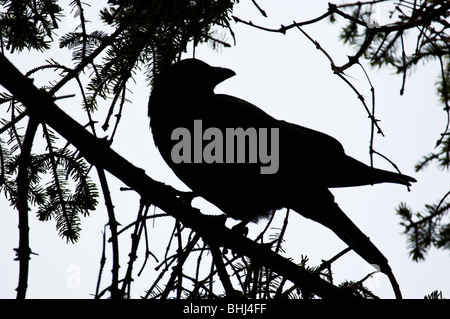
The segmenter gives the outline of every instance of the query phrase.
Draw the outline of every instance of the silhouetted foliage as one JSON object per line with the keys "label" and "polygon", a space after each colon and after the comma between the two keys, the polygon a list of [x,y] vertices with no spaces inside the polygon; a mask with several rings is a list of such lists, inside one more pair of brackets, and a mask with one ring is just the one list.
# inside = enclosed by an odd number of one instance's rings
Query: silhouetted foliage
{"label": "silhouetted foliage", "polygon": [[53,31],[58,28],[58,21],[61,16],[62,8],[54,1],[11,1],[1,0],[2,11],[0,14],[0,19],[1,47],[12,52],[19,51],[26,49],[33,49],[43,51],[50,48],[50,43],[53,42]]}

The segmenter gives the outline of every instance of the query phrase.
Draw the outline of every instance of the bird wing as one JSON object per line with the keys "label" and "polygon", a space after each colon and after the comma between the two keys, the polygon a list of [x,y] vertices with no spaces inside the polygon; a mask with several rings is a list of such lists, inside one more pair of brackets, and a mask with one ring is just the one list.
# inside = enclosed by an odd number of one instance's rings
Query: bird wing
{"label": "bird wing", "polygon": [[171,115],[170,123],[164,123],[165,129],[183,125],[191,126],[194,120],[202,120],[203,128],[214,127],[220,129],[223,133],[228,128],[254,128],[258,130],[262,128],[279,128],[279,171],[273,176],[260,176],[260,165],[211,165],[196,172],[196,176],[202,176],[207,179],[213,176],[217,176],[226,180],[235,178],[237,169],[245,187],[247,183],[252,184],[258,181],[276,183],[288,180],[307,185],[318,185],[326,187],[344,187],[374,184],[384,182],[391,182],[409,185],[414,179],[409,177],[390,172],[375,169],[351,157],[347,156],[341,143],[334,138],[324,133],[288,122],[276,119],[251,103],[233,96],[221,94],[200,95],[185,96],[175,107],[169,109],[176,109]]}

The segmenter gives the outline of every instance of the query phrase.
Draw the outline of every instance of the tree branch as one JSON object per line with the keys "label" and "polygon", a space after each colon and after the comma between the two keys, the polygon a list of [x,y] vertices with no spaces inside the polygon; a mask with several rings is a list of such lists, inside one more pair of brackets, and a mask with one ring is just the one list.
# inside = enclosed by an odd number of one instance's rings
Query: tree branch
{"label": "tree branch", "polygon": [[108,213],[108,224],[111,232],[112,252],[112,269],[111,298],[114,299],[120,299],[121,294],[120,294],[118,286],[119,280],[119,267],[120,269],[119,256],[118,231],[117,229],[118,223],[115,217],[114,208],[110,194],[109,188],[104,170],[100,167],[97,167],[97,171],[102,189],[105,201],[105,205]]}
{"label": "tree branch", "polygon": [[24,77],[10,61],[0,54],[0,84],[6,88],[10,93],[26,107],[31,117],[48,124],[57,132],[68,141],[70,141],[91,164],[105,169],[139,194],[147,204],[154,204],[193,230],[207,242],[213,244],[230,248],[237,254],[246,255],[257,263],[265,266],[296,284],[324,298],[355,298],[351,291],[339,288],[325,281],[315,274],[300,268],[294,263],[280,256],[268,248],[258,244],[247,238],[237,234],[223,225],[214,223],[207,217],[179,198],[179,192],[169,186],[154,180],[147,176],[143,170],[134,166],[124,158],[111,149],[106,142],[95,137],[55,105],[53,98],[46,93],[38,90],[28,78]]}
{"label": "tree branch", "polygon": [[28,197],[29,181],[28,174],[31,154],[31,150],[36,132],[39,124],[36,120],[30,118],[23,143],[22,151],[20,155],[17,182],[17,204],[19,219],[19,247],[15,249],[17,258],[15,259],[19,261],[19,278],[17,290],[17,299],[25,299],[28,283],[29,260],[31,254],[31,250],[29,246],[29,230],[28,213],[29,209],[28,204]]}

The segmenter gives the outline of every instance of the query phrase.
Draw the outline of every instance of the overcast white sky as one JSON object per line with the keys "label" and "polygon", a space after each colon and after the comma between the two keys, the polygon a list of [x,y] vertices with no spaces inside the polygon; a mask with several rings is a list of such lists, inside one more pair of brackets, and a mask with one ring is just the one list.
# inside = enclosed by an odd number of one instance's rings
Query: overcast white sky
{"label": "overcast white sky", "polygon": [[[408,257],[406,238],[394,208],[403,200],[416,210],[421,210],[424,204],[435,202],[448,190],[448,174],[432,167],[418,174],[413,169],[416,162],[425,154],[431,151],[445,124],[443,112],[435,94],[435,84],[439,70],[437,63],[431,63],[420,67],[407,79],[405,96],[399,96],[402,78],[391,70],[374,70],[367,68],[376,93],[376,115],[386,136],[376,136],[374,148],[393,160],[403,172],[416,177],[418,181],[409,192],[402,186],[385,184],[373,186],[332,190],[338,204],[387,257],[406,298],[420,298],[434,290],[443,290],[445,298],[450,296],[449,251],[431,250],[424,262],[414,263]],[[369,164],[369,146],[370,122],[360,102],[348,86],[331,72],[327,59],[298,31],[292,30],[285,35],[267,33],[239,24],[233,25],[238,45],[216,52],[205,46],[196,49],[196,57],[210,64],[231,68],[237,75],[218,86],[216,92],[227,93],[250,101],[275,117],[324,132],[337,138],[344,146],[348,154]],[[99,209],[83,220],[81,240],[76,245],[67,244],[57,236],[54,222],[41,223],[30,213],[31,247],[40,256],[32,256],[30,263],[30,276],[27,296],[31,298],[90,298],[89,294],[94,293],[100,258],[102,231],[107,219],[100,199]],[[146,171],[149,176],[180,189],[185,187],[164,163],[154,145],[148,128],[147,105],[150,87],[139,77],[131,98],[132,104],[127,109],[112,148]],[[302,253],[310,256],[310,265],[319,265],[322,259],[330,258],[345,247],[330,230],[292,213],[285,244],[286,254],[298,259]],[[259,4],[268,13],[268,18],[263,18],[248,0],[236,6],[234,14],[243,19],[271,27],[314,18],[327,11],[328,1],[279,1],[259,0]],[[14,298],[18,277],[18,262],[14,261],[14,249],[18,244],[17,214],[1,199],[2,222],[0,228],[0,298]],[[337,40],[339,26],[324,21],[304,28],[308,33],[322,45],[338,64],[343,64],[354,51]],[[336,284],[345,279],[359,280],[372,270],[357,254],[348,254],[334,265]],[[130,192],[117,192],[121,184],[112,179],[117,218],[124,225],[134,220],[138,205],[137,196]],[[61,62],[70,60],[70,52],[57,50],[45,57],[24,53],[10,58],[24,72],[43,63],[44,58],[52,58]],[[387,298],[393,298],[392,288],[383,274],[377,274],[368,284],[375,294]],[[370,89],[362,71],[355,66],[347,73],[354,78],[352,83],[370,100]],[[79,106],[74,100],[66,99],[58,102],[61,108],[84,123],[86,118],[74,111]],[[156,221],[153,238],[170,230],[161,226],[165,223]],[[375,158],[375,167],[391,169],[390,165],[380,158]],[[74,20],[62,22],[63,33],[69,31],[73,26]],[[383,11],[378,11],[377,16],[382,24],[388,22]],[[66,87],[60,94],[78,92],[72,87]],[[40,85],[53,78],[50,73],[48,79],[36,79]],[[91,8],[90,19],[95,23],[95,8]],[[125,255],[130,247],[126,243],[121,248]],[[122,259],[122,272],[126,264],[126,254]],[[136,297],[149,287],[144,284]],[[212,211],[205,205],[199,204],[207,212]],[[96,25],[92,23],[89,31],[96,30]]]}

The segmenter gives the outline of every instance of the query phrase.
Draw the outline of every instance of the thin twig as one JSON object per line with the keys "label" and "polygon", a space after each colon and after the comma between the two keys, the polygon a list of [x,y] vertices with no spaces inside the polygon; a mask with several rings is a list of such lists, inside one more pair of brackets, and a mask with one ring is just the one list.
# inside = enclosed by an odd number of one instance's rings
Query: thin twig
{"label": "thin twig", "polygon": [[36,132],[39,124],[34,118],[30,118],[23,143],[22,151],[20,156],[17,180],[17,206],[19,218],[19,247],[15,249],[17,258],[15,259],[19,261],[19,279],[17,289],[17,299],[25,299],[28,285],[29,259],[32,252],[29,243],[29,230],[28,213],[29,209],[28,202],[28,193],[29,187],[28,176],[31,153],[31,150]]}
{"label": "thin twig", "polygon": [[102,253],[100,261],[100,265],[98,277],[97,282],[95,295],[95,299],[98,299],[99,297],[99,292],[101,281],[103,271],[106,261],[106,226],[105,224],[103,234],[102,249]]}
{"label": "thin twig", "polygon": [[252,2],[261,14],[263,17],[267,17],[267,15],[265,11],[265,10],[262,9],[256,1],[257,0],[252,0]]}
{"label": "thin twig", "polygon": [[190,254],[200,238],[199,234],[195,234],[194,238],[189,242],[183,252],[180,253],[180,257],[177,264],[174,268],[170,278],[166,286],[166,288],[161,295],[161,299],[167,299],[168,296],[170,292],[173,288],[176,278],[181,274],[182,268],[186,260]]}
{"label": "thin twig", "polygon": [[215,265],[220,279],[227,295],[227,297],[231,297],[236,296],[236,292],[234,289],[228,274],[225,268],[225,266],[219,249],[213,245],[209,245],[210,249],[213,259]]}
{"label": "thin twig", "polygon": [[369,148],[370,166],[373,167],[373,152],[374,146],[373,148],[374,143],[375,133],[375,126],[377,119],[376,121],[375,114],[375,90],[374,86],[373,86],[369,76],[362,64],[358,62],[359,65],[363,71],[369,84],[371,93],[372,101],[372,110],[371,114],[373,115],[373,120],[371,121],[370,138],[369,144]]}
{"label": "thin twig", "polygon": [[10,128],[16,127],[14,126],[21,120],[25,118],[28,114],[28,112],[24,111],[24,112],[15,117],[14,118],[14,119],[6,124],[0,128],[0,134],[1,134]]}
{"label": "thin twig", "polygon": [[347,253],[353,249],[349,247],[348,247],[343,250],[328,260],[323,260],[321,264],[315,271],[318,272],[318,273],[327,268],[334,262]]}
{"label": "thin twig", "polygon": [[[332,58],[325,49],[321,46],[319,42],[315,40],[308,34],[299,26],[296,27],[317,47],[315,48],[320,51],[325,55],[330,62],[331,67],[335,74],[343,80],[356,94],[359,99],[363,105],[369,117],[373,124],[377,127],[378,133],[384,136],[384,134],[381,129],[377,122],[378,122],[374,116],[370,111],[367,105],[363,96],[350,81],[346,79],[342,71],[343,67],[347,68],[350,66],[346,65],[342,67],[337,67],[334,62]],[[351,59],[353,64],[351,65],[358,63],[358,60]]]}
{"label": "thin twig", "polygon": [[119,261],[119,248],[117,227],[119,224],[115,218],[114,205],[113,205],[109,188],[105,173],[103,169],[97,166],[97,171],[99,178],[100,183],[103,193],[109,221],[108,222],[109,227],[111,232],[112,252],[112,272],[111,295],[111,299],[119,299],[121,298],[118,287],[120,262]]}
{"label": "thin twig", "polygon": [[261,30],[269,32],[280,33],[284,34],[290,29],[297,27],[305,26],[306,25],[313,24],[326,18],[332,14],[331,10],[318,17],[317,18],[306,21],[300,22],[294,22],[294,23],[287,26],[285,26],[281,25],[281,27],[277,29],[269,28],[257,25],[256,25],[251,21],[246,21],[239,18],[240,17],[232,16],[232,17],[236,23],[242,23]]}
{"label": "thin twig", "polygon": [[149,206],[144,204],[142,200],[141,202],[136,219],[135,229],[131,236],[131,247],[129,255],[128,253],[129,258],[127,270],[123,282],[121,290],[122,293],[125,297],[125,291],[126,289],[130,290],[130,286],[132,281],[132,275],[133,267],[134,263],[137,258],[137,251],[139,244],[141,235],[143,230],[143,226],[145,223],[145,216],[148,214]]}

